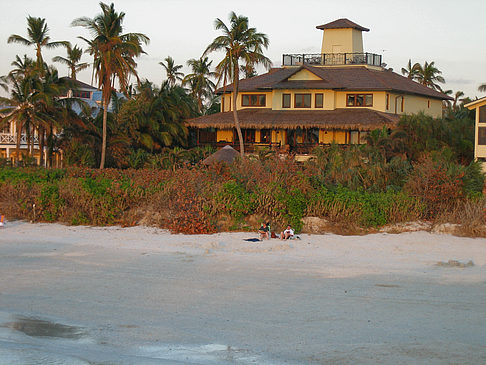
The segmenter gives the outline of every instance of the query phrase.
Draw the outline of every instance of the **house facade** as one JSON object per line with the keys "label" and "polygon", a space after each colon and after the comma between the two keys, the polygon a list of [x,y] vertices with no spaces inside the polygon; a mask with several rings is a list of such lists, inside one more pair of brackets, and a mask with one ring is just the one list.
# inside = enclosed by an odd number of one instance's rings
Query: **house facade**
{"label": "house facade", "polygon": [[[451,98],[441,93],[426,87],[383,67],[382,55],[363,52],[362,33],[370,30],[346,19],[341,19],[316,27],[324,33],[320,54],[283,54],[281,67],[272,69],[267,73],[252,78],[241,80],[236,102],[240,124],[246,148],[251,151],[260,145],[298,153],[309,153],[314,146],[333,143],[344,144],[364,143],[366,135],[370,130],[386,127],[393,128],[402,114],[422,112],[433,117],[440,117],[442,113],[442,101]],[[221,97],[221,112],[188,120],[185,124],[190,128],[193,143],[197,145],[211,144],[216,146],[230,144],[239,149],[239,144],[234,127],[232,104],[234,94],[232,84],[217,90]]]}
{"label": "house facade", "polygon": [[474,156],[475,160],[479,160],[482,164],[483,171],[486,171],[486,97],[484,97],[479,99],[465,105],[469,110],[475,110],[475,133],[474,152]]}

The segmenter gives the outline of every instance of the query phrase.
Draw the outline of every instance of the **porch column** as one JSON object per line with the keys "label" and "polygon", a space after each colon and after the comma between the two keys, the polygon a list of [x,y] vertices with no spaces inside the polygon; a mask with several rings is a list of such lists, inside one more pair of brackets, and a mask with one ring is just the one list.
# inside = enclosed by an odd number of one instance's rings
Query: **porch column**
{"label": "porch column", "polygon": [[10,148],[8,147],[6,147],[6,158],[9,159],[10,157]]}

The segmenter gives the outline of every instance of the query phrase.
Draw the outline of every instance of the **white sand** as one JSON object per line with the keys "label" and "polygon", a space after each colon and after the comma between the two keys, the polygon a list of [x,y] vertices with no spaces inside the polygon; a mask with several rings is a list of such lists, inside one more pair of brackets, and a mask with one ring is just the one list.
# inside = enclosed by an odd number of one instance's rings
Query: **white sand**
{"label": "white sand", "polygon": [[[486,240],[465,238],[421,232],[359,236],[301,235],[302,240],[253,242],[243,240],[257,236],[251,233],[223,233],[211,235],[172,235],[165,231],[148,227],[118,228],[69,227],[56,224],[30,224],[22,222],[9,222],[0,231],[0,355],[16,364],[26,362],[40,351],[53,361],[62,355],[65,363],[83,363],[89,361],[124,363],[165,363],[224,364],[228,363],[309,364],[332,363],[399,364],[486,363]],[[85,329],[86,335],[82,340],[62,342],[30,336],[8,329],[1,330],[2,323],[12,323],[18,315],[79,326]],[[462,268],[447,264],[451,259],[464,264],[472,261],[475,266]]]}

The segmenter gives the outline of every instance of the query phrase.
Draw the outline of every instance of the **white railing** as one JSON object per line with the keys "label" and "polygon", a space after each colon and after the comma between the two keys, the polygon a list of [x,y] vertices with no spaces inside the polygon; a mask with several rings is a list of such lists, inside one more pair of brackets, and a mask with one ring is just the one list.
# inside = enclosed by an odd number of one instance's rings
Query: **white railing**
{"label": "white railing", "polygon": [[[10,144],[15,145],[17,141],[17,137],[15,134],[5,133],[0,133],[0,144]],[[21,134],[21,144],[26,144],[27,142],[27,138],[25,134]],[[34,135],[34,144],[38,144],[38,137]]]}

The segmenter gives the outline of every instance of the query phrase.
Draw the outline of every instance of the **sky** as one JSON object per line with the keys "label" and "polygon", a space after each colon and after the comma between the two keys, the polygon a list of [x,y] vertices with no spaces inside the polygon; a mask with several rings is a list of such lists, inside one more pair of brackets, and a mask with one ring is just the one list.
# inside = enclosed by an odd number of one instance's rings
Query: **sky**
{"label": "sky", "polygon": [[[219,18],[228,24],[228,16],[231,11],[248,17],[251,25],[269,36],[270,44],[265,54],[273,61],[273,66],[280,67],[283,53],[320,53],[323,32],[314,27],[342,18],[347,18],[371,30],[363,33],[364,51],[381,54],[385,63],[399,73],[409,60],[421,63],[434,61],[447,82],[442,89],[462,90],[468,97],[483,96],[477,89],[481,83],[486,83],[486,48],[484,42],[486,31],[486,0],[415,0],[401,1],[379,0],[303,0],[297,1],[277,0],[116,0],[115,5],[116,10],[125,12],[124,31],[145,33],[150,39],[150,44],[144,48],[147,54],[138,59],[138,73],[141,78],[160,84],[165,77],[165,72],[159,62],[169,55],[175,59],[176,63],[184,65],[183,72],[188,73],[187,60],[200,57],[208,44],[220,33],[214,29],[214,19]],[[69,26],[75,18],[86,16],[92,18],[101,12],[99,1],[89,0],[80,1],[64,0],[0,0],[2,19],[0,23],[0,75],[7,74],[16,55],[28,55],[35,58],[34,48],[16,44],[6,44],[11,33],[27,37],[26,16],[45,18],[49,27],[51,40],[67,40],[84,48],[86,44],[78,36],[90,37],[84,28]],[[58,48],[53,50],[43,50],[43,56],[46,61],[57,55],[65,56],[65,49]],[[88,70],[77,75],[79,80],[90,83],[92,73]],[[66,65],[56,64],[61,76],[66,76],[68,71]],[[215,66],[222,55],[215,53],[209,56]],[[83,61],[91,62],[89,55],[83,55]]]}

